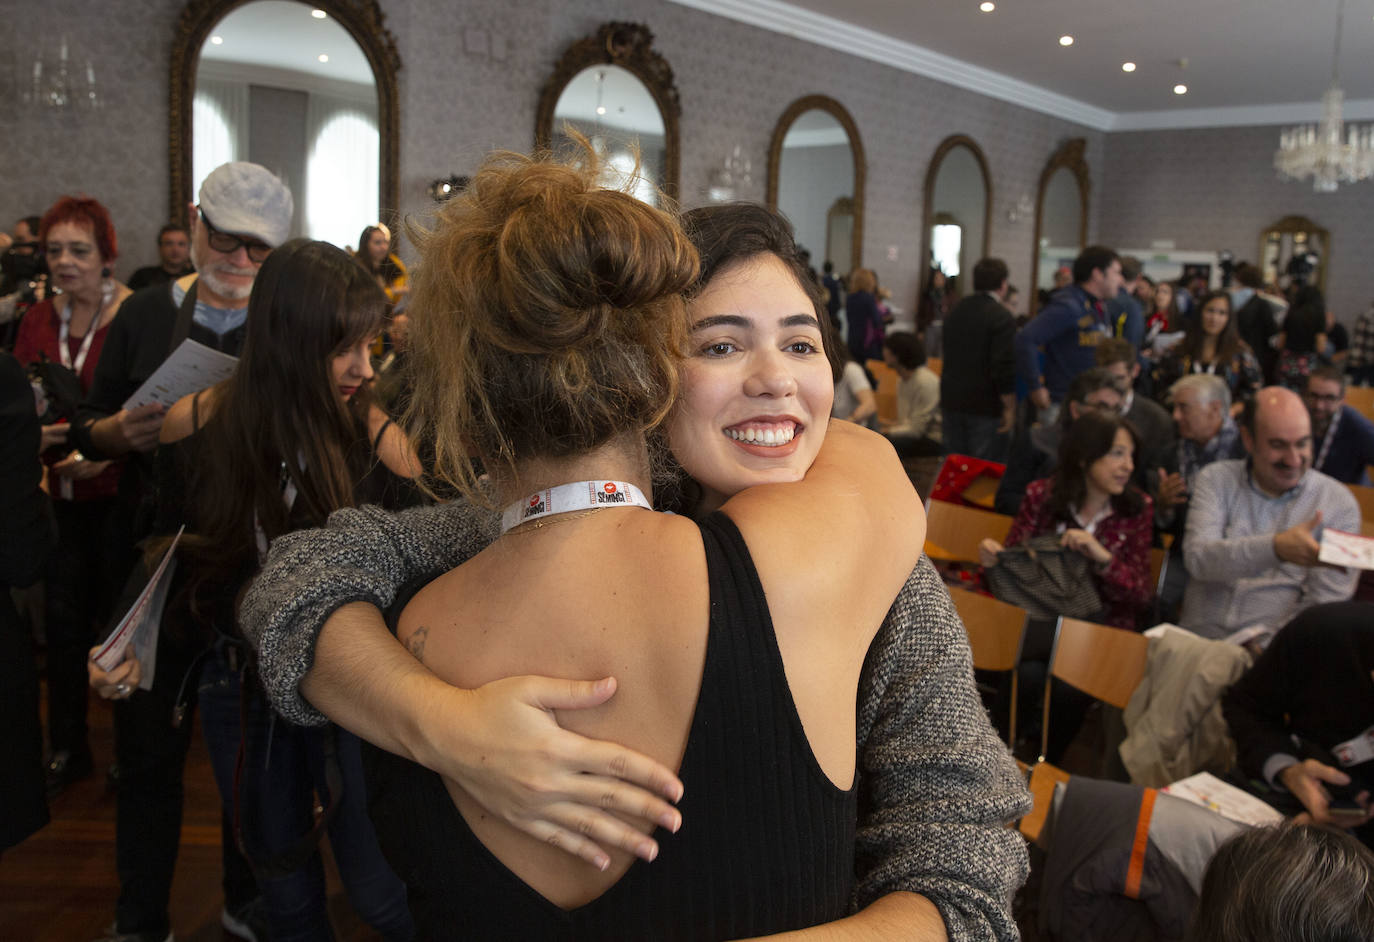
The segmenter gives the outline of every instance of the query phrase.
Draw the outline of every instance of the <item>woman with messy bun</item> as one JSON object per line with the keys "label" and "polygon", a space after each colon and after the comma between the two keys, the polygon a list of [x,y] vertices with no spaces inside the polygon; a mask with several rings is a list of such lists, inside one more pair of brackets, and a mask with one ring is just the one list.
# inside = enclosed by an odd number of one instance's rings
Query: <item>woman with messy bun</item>
{"label": "woman with messy bun", "polygon": [[[479,177],[470,203],[445,215],[424,250],[442,294],[420,284],[415,310],[451,318],[422,328],[432,359],[416,386],[431,392],[415,417],[450,448],[439,477],[457,482],[470,472],[461,442],[469,442],[496,478],[529,481],[496,501],[511,528],[493,543],[499,522],[463,503],[396,516],[370,512],[337,514],[327,530],[275,545],[265,577],[245,600],[245,627],[262,642],[264,670],[279,707],[292,716],[321,718],[297,693],[375,742],[445,773],[445,781],[393,757],[377,757],[373,814],[399,872],[411,874],[411,902],[421,926],[472,916],[464,880],[484,888],[492,872],[519,878],[518,898],[533,920],[471,929],[505,937],[733,937],[855,915],[824,930],[861,938],[1015,937],[1009,895],[1025,876],[1025,846],[1004,824],[1027,810],[1024,787],[986,720],[972,685],[966,639],[930,563],[912,567],[923,531],[921,511],[885,442],[846,423],[827,424],[836,353],[784,219],[746,203],[695,210],[684,219],[702,265],[689,289],[677,400],[664,385],[657,414],[626,394],[684,334],[654,291],[672,287],[680,237],[657,211],[601,191],[547,185],[547,166],[504,165]],[[587,475],[623,494],[658,471],[641,431],[662,426],[700,522],[591,503],[550,516],[549,483]],[[400,619],[400,632],[417,659],[464,690],[442,683],[377,627],[375,605],[386,606],[405,577],[454,564],[479,555],[419,593]],[[770,664],[739,667],[720,708],[719,662],[738,639],[761,641]],[[557,432],[604,413],[616,401],[613,438],[589,453]],[[456,861],[450,825],[486,843]],[[644,350],[630,357],[610,349],[638,326]],[[613,674],[619,683],[551,682],[515,672],[582,678]],[[907,582],[870,648],[874,628],[902,577]],[[767,697],[780,697],[767,723],[748,716]],[[596,863],[596,873],[567,868],[568,852]],[[620,373],[594,373],[603,345]],[[630,480],[601,479],[612,457]],[[531,429],[552,453],[530,458]],[[462,303],[484,313],[482,323],[464,324]],[[680,812],[635,785],[680,801]]]}

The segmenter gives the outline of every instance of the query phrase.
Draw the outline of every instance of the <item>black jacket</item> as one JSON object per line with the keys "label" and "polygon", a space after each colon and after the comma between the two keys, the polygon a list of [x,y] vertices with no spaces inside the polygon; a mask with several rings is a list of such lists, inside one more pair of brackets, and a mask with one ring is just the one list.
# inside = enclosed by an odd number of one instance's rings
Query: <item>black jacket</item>
{"label": "black jacket", "polygon": [[944,353],[941,380],[941,406],[946,411],[997,417],[1002,414],[1001,396],[1013,393],[1015,388],[1015,363],[1013,345],[1015,326],[1012,315],[999,301],[984,292],[977,292],[960,300],[944,321],[942,345]]}

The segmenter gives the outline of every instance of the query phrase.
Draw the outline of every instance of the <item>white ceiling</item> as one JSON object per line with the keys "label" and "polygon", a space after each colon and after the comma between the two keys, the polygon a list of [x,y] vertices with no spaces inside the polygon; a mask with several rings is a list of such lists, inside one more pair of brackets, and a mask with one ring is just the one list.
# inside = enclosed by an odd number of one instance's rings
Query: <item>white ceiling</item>
{"label": "white ceiling", "polygon": [[[372,71],[361,49],[345,29],[331,18],[314,18],[311,5],[287,0],[256,0],[230,11],[211,31],[211,39],[202,48],[201,57],[204,61],[264,66],[298,72],[327,79],[373,85]],[[328,55],[328,63],[318,62],[321,54]],[[224,42],[215,45],[213,37],[220,37]]]}
{"label": "white ceiling", "polygon": [[[1339,0],[999,0],[993,13],[981,13],[978,0],[718,0],[671,0],[684,5],[785,33],[1106,130],[1315,121],[1318,100],[1330,81]],[[1346,0],[1340,67],[1347,117],[1374,118],[1374,0]],[[1057,40],[1067,33],[1076,38],[1072,46],[1062,48]],[[1180,82],[1188,86],[1187,95],[1174,95],[1172,86]],[[1127,60],[1138,63],[1134,74],[1120,71]]]}

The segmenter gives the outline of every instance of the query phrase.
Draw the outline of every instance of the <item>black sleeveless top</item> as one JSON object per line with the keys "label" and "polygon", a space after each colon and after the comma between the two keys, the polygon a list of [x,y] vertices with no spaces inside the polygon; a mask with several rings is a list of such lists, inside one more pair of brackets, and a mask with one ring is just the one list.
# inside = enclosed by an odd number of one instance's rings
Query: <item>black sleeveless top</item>
{"label": "black sleeveless top", "polygon": [[[475,838],[436,773],[364,743],[370,810],[385,855],[407,885],[419,939],[606,939],[707,940],[769,934],[823,923],[846,916],[853,880],[856,792],[836,789],[815,760],[791,696],[761,583],[739,530],[719,512],[701,523],[710,587],[710,624],[702,682],[679,777],[684,781],[683,825],[677,835],[658,829],[659,857],[652,863],[638,861],[603,895],[583,906],[566,911],[549,902],[512,873]],[[392,606],[392,622],[409,597]],[[569,857],[567,867],[588,866]]]}

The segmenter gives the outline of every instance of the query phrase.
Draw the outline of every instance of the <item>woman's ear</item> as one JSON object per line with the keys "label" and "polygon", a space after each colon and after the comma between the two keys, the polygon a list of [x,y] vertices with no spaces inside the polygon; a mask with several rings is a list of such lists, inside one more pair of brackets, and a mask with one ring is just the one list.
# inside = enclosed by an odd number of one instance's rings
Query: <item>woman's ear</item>
{"label": "woman's ear", "polygon": [[103,278],[107,278],[111,276],[112,270],[110,266],[107,265],[102,267],[101,273]]}

